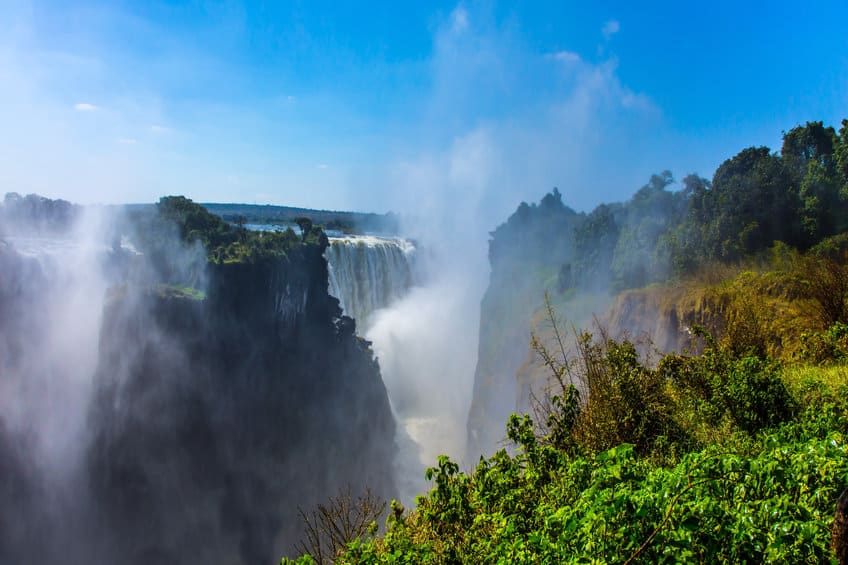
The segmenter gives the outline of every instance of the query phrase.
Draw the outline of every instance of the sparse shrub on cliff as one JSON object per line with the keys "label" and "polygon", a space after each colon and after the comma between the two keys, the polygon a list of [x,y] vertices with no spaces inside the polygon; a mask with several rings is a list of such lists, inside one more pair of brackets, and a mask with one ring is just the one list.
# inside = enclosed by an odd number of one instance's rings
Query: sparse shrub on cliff
{"label": "sparse shrub on cliff", "polygon": [[[358,496],[354,496],[349,485],[346,490],[341,491],[335,496],[331,496],[325,503],[319,504],[308,513],[300,508],[299,512],[304,531],[302,540],[295,546],[297,551],[312,558],[309,562],[318,565],[328,565],[334,562],[347,545],[355,540],[372,537],[377,534],[378,526],[377,522],[385,513],[387,504],[369,489]],[[284,558],[281,564],[294,563]]]}
{"label": "sparse shrub on cliff", "polygon": [[672,402],[666,391],[666,383],[662,374],[649,368],[641,361],[633,343],[627,340],[619,342],[603,336],[598,341],[590,333],[583,333],[578,338],[578,347],[581,369],[579,376],[586,391],[586,399],[574,428],[574,435],[578,444],[591,452],[600,452],[623,443],[633,444],[638,454],[648,454],[683,439],[682,432],[672,416]]}

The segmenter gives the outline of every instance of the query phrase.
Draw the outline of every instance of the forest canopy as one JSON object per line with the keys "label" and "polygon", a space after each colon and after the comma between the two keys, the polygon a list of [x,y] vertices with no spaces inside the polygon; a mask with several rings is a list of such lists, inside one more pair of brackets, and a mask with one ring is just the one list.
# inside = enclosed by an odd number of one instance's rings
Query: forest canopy
{"label": "forest canopy", "polygon": [[[843,120],[839,131],[816,120],[784,132],[782,149],[777,153],[766,147],[747,147],[720,164],[711,180],[693,174],[683,177],[680,190],[671,190],[675,180],[669,170],[652,176],[627,202],[601,204],[588,214],[578,214],[563,204],[556,188],[537,205],[522,203],[508,221],[494,232],[490,255],[495,269],[499,261],[533,263],[543,262],[558,266],[560,289],[606,287],[616,291],[685,276],[712,262],[730,263],[764,254],[779,241],[803,252],[848,229],[848,120]],[[546,251],[539,257],[525,251],[529,248]]]}

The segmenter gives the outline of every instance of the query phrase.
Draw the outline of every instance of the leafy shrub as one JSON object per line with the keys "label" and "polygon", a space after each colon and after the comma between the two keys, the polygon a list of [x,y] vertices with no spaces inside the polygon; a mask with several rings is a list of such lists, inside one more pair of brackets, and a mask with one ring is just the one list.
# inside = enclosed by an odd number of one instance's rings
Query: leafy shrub
{"label": "leafy shrub", "polygon": [[[732,446],[712,447],[686,455],[676,464],[666,468],[639,456],[633,445],[623,444],[593,456],[560,457],[552,446],[532,441],[532,423],[515,416],[510,423],[527,444],[513,457],[503,451],[484,461],[470,474],[458,473],[445,464],[440,484],[427,496],[419,499],[417,512],[391,522],[385,538],[352,543],[340,563],[825,563],[830,561],[829,536],[833,507],[848,473],[845,414],[831,407],[804,414],[802,421],[784,425],[735,451]],[[453,527],[457,507],[462,507],[462,527]]]}
{"label": "leafy shrub", "polygon": [[707,347],[700,357],[692,357],[677,355],[667,355],[660,362],[657,370],[673,383],[677,396],[694,405],[695,410],[689,412],[692,417],[702,416],[708,424],[716,425],[724,418],[729,418],[734,425],[750,433],[775,426],[790,419],[795,409],[791,396],[780,375],[781,366],[776,360],[749,355],[737,357],[730,348],[721,348],[709,337]]}
{"label": "leafy shrub", "polygon": [[845,264],[846,256],[835,257],[823,252],[819,255],[811,253],[802,257],[799,261],[797,268],[804,278],[806,283],[808,295],[815,300],[817,313],[822,327],[829,327],[838,322],[848,322],[848,268]]}
{"label": "leafy shrub", "polygon": [[576,423],[574,433],[579,445],[591,452],[601,452],[623,443],[633,444],[638,453],[647,454],[666,442],[657,442],[663,435],[675,441],[683,440],[682,433],[672,416],[672,403],[666,392],[666,382],[662,374],[645,366],[641,361],[634,344],[627,340],[619,342],[608,338],[602,341],[595,341],[591,334],[585,333],[578,337],[579,366],[578,377],[586,390],[586,399]]}
{"label": "leafy shrub", "polygon": [[[566,345],[567,336],[563,334],[550,302],[546,295],[547,315],[558,351],[552,351],[534,334],[530,344],[551,372],[551,384],[542,400],[536,399],[536,421],[545,423],[540,429],[539,438],[559,448],[597,453],[624,443],[632,444],[640,455],[657,452],[671,444],[684,441],[684,434],[673,418],[673,402],[667,393],[665,375],[649,368],[642,360],[634,343],[628,340],[613,340],[599,327],[597,337],[589,332],[574,332],[573,344]],[[568,349],[575,351],[570,357]]]}
{"label": "leafy shrub", "polygon": [[718,384],[717,392],[738,426],[747,432],[754,432],[764,428],[772,427],[789,419],[794,411],[791,398],[779,374],[780,365],[774,360],[751,357],[743,357],[732,364],[726,376],[726,382]]}
{"label": "leafy shrub", "polygon": [[848,360],[848,323],[836,322],[823,332],[804,332],[801,336],[801,347],[798,355],[801,360],[819,365],[823,365]]}

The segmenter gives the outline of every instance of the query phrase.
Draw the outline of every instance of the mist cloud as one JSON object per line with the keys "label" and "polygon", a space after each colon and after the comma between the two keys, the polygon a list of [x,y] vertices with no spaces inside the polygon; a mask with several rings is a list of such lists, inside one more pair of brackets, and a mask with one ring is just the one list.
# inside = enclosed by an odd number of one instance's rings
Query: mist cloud
{"label": "mist cloud", "polygon": [[[510,29],[498,27],[481,14],[461,6],[453,10],[434,34],[431,96],[422,112],[423,122],[405,136],[419,141],[377,172],[373,180],[390,208],[405,212],[404,232],[420,243],[419,266],[425,275],[422,284],[388,309],[377,313],[366,337],[372,340],[397,414],[408,435],[418,442],[422,464],[433,464],[437,454],[446,453],[465,464],[465,436],[477,354],[481,298],[488,282],[487,234],[513,211],[521,200],[537,201],[538,196],[558,184],[567,204],[587,207],[599,198],[599,187],[586,181],[601,153],[609,149],[611,136],[623,133],[616,124],[656,119],[658,111],[647,97],[631,90],[618,78],[615,58],[592,62],[567,49],[549,55],[532,51]],[[551,80],[532,108],[519,103],[515,92],[526,89],[527,72],[542,73]]]}

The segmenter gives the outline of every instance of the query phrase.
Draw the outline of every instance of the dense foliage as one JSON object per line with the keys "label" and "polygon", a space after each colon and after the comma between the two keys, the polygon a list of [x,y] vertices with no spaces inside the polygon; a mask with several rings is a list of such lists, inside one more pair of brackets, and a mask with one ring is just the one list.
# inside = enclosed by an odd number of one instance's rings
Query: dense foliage
{"label": "dense foliage", "polygon": [[[738,355],[712,342],[701,357],[669,356],[653,370],[636,361],[629,342],[595,342],[586,361],[608,365],[619,388],[629,387],[633,372],[663,383],[660,391],[642,384],[628,396],[610,397],[591,403],[554,402],[544,432],[527,416],[510,418],[507,436],[517,446],[514,455],[503,449],[465,474],[445,456],[426,473],[435,485],[410,514],[396,507],[383,538],[356,540],[338,560],[345,563],[826,563],[834,559],[829,547],[834,505],[848,478],[848,380],[844,372],[834,383],[808,377],[798,382],[773,359]],[[663,416],[679,423],[674,434],[657,436],[663,425],[640,426],[631,416],[651,417],[660,395],[669,410]],[[619,409],[618,422],[602,419],[610,408]]]}
{"label": "dense foliage", "polygon": [[765,253],[777,240],[802,251],[811,248],[824,239],[848,230],[848,120],[844,120],[839,132],[816,121],[786,131],[780,153],[774,153],[767,147],[748,147],[720,165],[710,180],[692,174],[683,179],[680,191],[668,190],[675,183],[669,170],[654,176],[626,202],[601,205],[588,214],[578,214],[564,206],[556,189],[537,206],[522,203],[513,216],[493,233],[492,266],[509,256],[508,248],[521,249],[526,254],[511,258],[525,266],[535,261],[555,265],[560,270],[559,283],[560,289],[608,287],[618,291],[689,274],[712,261],[730,262]]}

